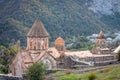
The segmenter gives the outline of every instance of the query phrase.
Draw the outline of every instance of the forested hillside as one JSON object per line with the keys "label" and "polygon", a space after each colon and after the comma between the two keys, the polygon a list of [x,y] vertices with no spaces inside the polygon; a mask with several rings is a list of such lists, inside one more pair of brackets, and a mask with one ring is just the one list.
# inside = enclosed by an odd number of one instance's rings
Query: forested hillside
{"label": "forested hillside", "polygon": [[107,17],[104,13],[104,16],[100,18],[95,17],[96,13],[92,12],[93,11],[88,8],[91,4],[91,1],[93,0],[0,0],[0,44],[2,44],[6,45],[11,42],[13,42],[17,40],[20,40],[22,45],[25,45],[26,41],[26,35],[36,18],[39,17],[41,21],[42,21],[50,35],[50,40],[53,41],[57,36],[61,36],[65,39],[71,38],[74,36],[76,37],[82,35],[89,35],[93,33],[97,33],[100,31],[98,30],[113,31],[119,29],[120,23],[119,25],[120,17],[119,19],[120,13],[116,13],[116,15],[112,14],[113,15],[107,15]]}

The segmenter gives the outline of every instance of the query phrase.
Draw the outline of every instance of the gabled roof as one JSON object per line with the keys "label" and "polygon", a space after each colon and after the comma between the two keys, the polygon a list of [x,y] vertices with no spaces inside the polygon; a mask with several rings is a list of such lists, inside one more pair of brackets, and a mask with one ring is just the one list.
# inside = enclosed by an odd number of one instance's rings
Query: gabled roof
{"label": "gabled roof", "polygon": [[120,50],[120,45],[113,51],[116,53],[118,53]]}
{"label": "gabled roof", "polygon": [[37,18],[34,23],[31,29],[30,30],[27,35],[29,37],[48,37],[49,35],[43,24],[39,19],[40,18]]}
{"label": "gabled roof", "polygon": [[53,52],[49,53],[52,57],[57,58],[61,57],[60,56],[60,53],[58,51],[55,47],[52,47],[47,50],[48,52],[51,51]]}

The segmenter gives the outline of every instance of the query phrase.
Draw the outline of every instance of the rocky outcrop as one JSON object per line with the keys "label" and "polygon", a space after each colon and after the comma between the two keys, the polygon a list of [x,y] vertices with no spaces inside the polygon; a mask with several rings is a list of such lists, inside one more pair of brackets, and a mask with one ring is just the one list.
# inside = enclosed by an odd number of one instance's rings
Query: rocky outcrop
{"label": "rocky outcrop", "polygon": [[89,9],[93,11],[94,13],[101,14],[110,15],[115,13],[113,12],[120,12],[120,0],[93,0],[90,2],[88,0],[88,4],[89,2],[90,4]]}

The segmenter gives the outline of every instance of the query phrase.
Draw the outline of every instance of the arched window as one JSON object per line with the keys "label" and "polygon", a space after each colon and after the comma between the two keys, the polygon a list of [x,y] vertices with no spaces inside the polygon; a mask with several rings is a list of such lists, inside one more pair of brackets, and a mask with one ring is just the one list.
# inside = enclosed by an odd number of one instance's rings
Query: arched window
{"label": "arched window", "polygon": [[36,50],[36,46],[34,46],[34,50]]}
{"label": "arched window", "polygon": [[30,49],[32,49],[32,42],[30,42]]}
{"label": "arched window", "polygon": [[38,42],[38,49],[40,49],[40,42]]}
{"label": "arched window", "polygon": [[34,50],[36,50],[36,41],[34,45]]}

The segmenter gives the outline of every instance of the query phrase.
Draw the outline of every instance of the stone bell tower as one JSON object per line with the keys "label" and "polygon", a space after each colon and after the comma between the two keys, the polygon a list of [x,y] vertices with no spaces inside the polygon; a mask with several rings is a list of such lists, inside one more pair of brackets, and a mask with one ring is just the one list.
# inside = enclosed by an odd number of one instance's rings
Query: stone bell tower
{"label": "stone bell tower", "polygon": [[44,50],[48,49],[48,45],[49,43],[48,37],[49,35],[41,21],[38,19],[40,18],[36,19],[32,27],[28,33],[27,36],[27,50]]}
{"label": "stone bell tower", "polygon": [[102,32],[101,30],[97,38],[96,39],[96,46],[101,48],[105,48],[106,46],[106,40],[104,34],[103,30]]}

